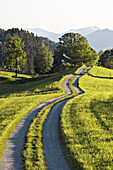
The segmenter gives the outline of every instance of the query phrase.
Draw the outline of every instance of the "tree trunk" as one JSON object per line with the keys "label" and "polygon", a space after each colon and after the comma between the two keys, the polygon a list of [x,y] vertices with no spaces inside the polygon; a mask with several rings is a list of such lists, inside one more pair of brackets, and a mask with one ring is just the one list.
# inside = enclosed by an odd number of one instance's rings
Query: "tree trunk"
{"label": "tree trunk", "polygon": [[15,76],[17,77],[17,69],[15,72]]}
{"label": "tree trunk", "polygon": [[15,75],[17,78],[17,59],[16,62],[15,66],[16,68]]}

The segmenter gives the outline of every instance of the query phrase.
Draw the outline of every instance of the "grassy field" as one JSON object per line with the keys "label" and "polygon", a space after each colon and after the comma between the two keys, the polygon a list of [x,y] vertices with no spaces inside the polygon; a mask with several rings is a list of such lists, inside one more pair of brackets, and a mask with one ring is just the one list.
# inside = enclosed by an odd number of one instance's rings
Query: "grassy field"
{"label": "grassy field", "polygon": [[15,73],[9,72],[0,71],[0,161],[1,159],[4,151],[9,137],[13,130],[23,117],[32,110],[36,107],[42,102],[54,97],[59,96],[65,94],[65,92],[62,88],[61,86],[65,78],[65,75],[75,72],[76,68],[71,69],[71,70],[56,74],[52,75],[47,75],[40,77],[42,76],[32,78],[31,76],[27,75],[20,74],[18,78],[12,77]]}
{"label": "grassy field", "polygon": [[66,158],[69,163],[71,168],[75,169],[76,166],[79,169],[95,170],[106,169],[113,170],[113,81],[112,77],[113,73],[113,70],[111,70],[99,67],[95,67],[90,70],[89,74],[82,77],[79,82],[80,88],[85,91],[85,94],[78,96],[67,103],[63,110],[61,117],[61,134],[63,138],[63,142],[66,148],[65,152],[66,154]]}
{"label": "grassy field", "polygon": [[[55,103],[60,101],[63,100],[64,100],[64,98],[62,99],[60,99],[52,104],[51,104],[40,111],[34,120],[29,129],[26,139],[26,141],[24,153],[24,169],[29,170],[33,169],[40,170],[44,170],[48,168],[46,166],[45,163],[43,149],[43,145],[42,140],[43,138],[42,133],[43,129],[43,125],[51,109]],[[75,77],[71,79],[70,78],[69,86],[72,91],[72,95],[65,97],[65,99],[71,97],[77,94],[72,88],[73,80]],[[82,67],[80,68],[79,68],[73,73],[78,73]],[[69,76],[69,74],[62,79],[63,82],[65,78]]]}
{"label": "grassy field", "polygon": [[112,80],[113,76],[113,70],[112,69],[108,69],[103,67],[100,67],[96,66],[92,68],[89,72],[89,74],[95,77],[102,78],[109,78],[109,76]]}

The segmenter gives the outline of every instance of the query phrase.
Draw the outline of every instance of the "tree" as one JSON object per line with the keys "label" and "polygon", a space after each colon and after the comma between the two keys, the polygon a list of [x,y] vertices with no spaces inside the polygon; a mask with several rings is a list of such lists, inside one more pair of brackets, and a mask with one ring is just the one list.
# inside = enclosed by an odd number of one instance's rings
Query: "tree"
{"label": "tree", "polygon": [[37,73],[42,73],[50,71],[52,67],[53,61],[54,61],[52,52],[48,46],[45,46],[43,42],[42,43],[40,47],[39,47],[37,51],[36,56],[34,59],[34,65],[35,67],[34,68]]}
{"label": "tree", "polygon": [[109,56],[109,58],[107,58],[105,64],[104,62],[104,66],[108,68],[113,69],[113,56]]}
{"label": "tree", "polygon": [[67,33],[63,35],[59,40],[60,40],[59,44],[56,49],[55,54],[55,61],[58,60],[59,60],[59,64],[60,64],[61,58],[63,55],[64,52],[68,57],[72,58],[71,59],[71,63],[78,65],[81,65],[83,63],[88,65],[90,65],[88,64],[93,65],[97,62],[99,57],[95,50],[94,50],[89,46],[88,41],[85,37],[78,33]]}
{"label": "tree", "polygon": [[100,61],[102,66],[105,67],[112,69],[113,69],[113,49],[109,49],[105,51],[104,52],[100,57],[100,60],[98,61]]}
{"label": "tree", "polygon": [[[46,40],[37,36],[34,36],[34,34],[30,33],[29,32],[22,29],[20,30],[17,28],[13,28],[8,30],[7,31],[3,30],[0,29],[0,42],[2,42],[0,49],[0,67],[4,67],[2,66],[2,62],[3,64],[6,58],[6,44],[9,38],[13,37],[11,36],[16,37],[14,36],[21,38],[22,43],[24,41],[25,46],[24,51],[27,53],[26,58],[27,61],[23,69],[22,68],[22,72],[26,73],[30,73],[31,74],[35,72],[34,69],[34,57],[36,56],[37,50],[37,49],[41,46],[42,42],[43,41],[46,46],[50,46],[50,48],[53,52],[55,48],[55,43],[52,43],[54,42],[47,40],[46,42]],[[40,40],[42,39],[42,41]]]}
{"label": "tree", "polygon": [[17,77],[18,70],[19,71],[21,71],[24,66],[26,62],[25,55],[26,57],[26,52],[23,51],[24,45],[25,47],[24,42],[21,42],[21,39],[17,37],[12,37],[8,39],[6,47],[7,47],[6,58],[6,59],[5,63],[7,67],[15,71],[15,76]]}

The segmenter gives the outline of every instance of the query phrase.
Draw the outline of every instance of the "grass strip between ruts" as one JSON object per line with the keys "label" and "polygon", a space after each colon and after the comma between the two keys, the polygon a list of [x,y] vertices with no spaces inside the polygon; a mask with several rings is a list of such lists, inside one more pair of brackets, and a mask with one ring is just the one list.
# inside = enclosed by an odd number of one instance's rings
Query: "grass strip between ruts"
{"label": "grass strip between ruts", "polygon": [[[77,95],[77,92],[72,88],[73,80],[74,80],[76,76],[75,76],[70,80],[69,85],[70,89],[72,90],[72,94],[63,98],[60,99],[49,105],[45,107],[41,110],[33,121],[33,122],[30,127],[28,133],[26,137],[26,141],[24,153],[23,152],[24,160],[24,169],[27,170],[32,170],[30,169],[37,170],[46,170],[47,168],[45,164],[45,162],[43,150],[43,146],[42,142],[43,136],[42,137],[43,126],[45,121],[47,117],[50,112],[50,111],[55,104],[61,101],[66,99],[71,98]],[[62,84],[66,78],[70,76],[71,75],[67,75],[61,80]],[[83,66],[76,70],[78,71],[74,72],[77,73],[85,66]]]}
{"label": "grass strip between ruts", "polygon": [[[0,153],[0,161],[2,158],[2,156],[4,152],[7,142],[11,134],[16,126],[26,115],[26,113],[28,113],[36,107],[37,105],[34,103],[36,99],[38,98],[34,96],[35,97],[30,96],[32,97],[28,97],[26,104],[30,105],[28,106],[30,107],[25,106],[21,111],[23,112],[19,114],[18,114],[16,118],[13,120],[11,122],[7,127],[3,133],[0,139],[0,146],[1,144]],[[46,96],[47,95],[43,96],[42,100],[41,97],[39,102],[38,103],[37,101],[38,105],[42,102],[46,100],[50,100],[48,99],[53,98],[61,95],[65,95],[66,93],[64,89],[61,89],[64,91],[60,94],[50,94],[50,95],[46,97]],[[66,78],[68,78],[66,77],[68,76],[64,77],[60,80],[59,85],[60,86],[62,86],[62,84],[65,79]],[[24,97],[20,98],[22,97],[19,97],[19,101],[21,99],[23,102],[24,105]],[[28,100],[28,99],[32,101],[32,107],[30,104]],[[10,98],[8,99],[12,101],[13,99],[14,98]],[[16,99],[15,97],[15,99],[14,102]],[[33,101],[34,98],[34,102]],[[16,107],[15,105],[14,107]],[[30,98],[32,99],[29,99]]]}
{"label": "grass strip between ruts", "polygon": [[[35,96],[31,96],[19,97],[20,98],[13,96],[15,97],[8,97],[2,98],[0,99],[1,103],[1,106],[5,107],[4,114],[1,114],[2,117],[6,116],[8,116],[9,119],[9,112],[11,115],[11,117],[13,114],[13,118],[12,120],[11,118],[11,122],[7,122],[10,121],[6,118],[6,119],[1,118],[3,119],[3,126],[7,124],[7,126],[1,134],[0,139],[0,162],[1,162],[3,154],[4,153],[7,142],[11,134],[16,126],[27,114],[28,113],[35,108],[42,102],[51,98],[57,97],[62,95],[66,94],[65,90],[62,88],[62,84],[66,77],[64,77],[59,81],[59,85],[62,90],[62,92],[53,94],[43,95],[41,98],[40,95]],[[14,108],[12,112],[11,113],[9,108],[9,107],[13,107]],[[15,115],[14,116],[13,113],[14,112]],[[0,129],[2,127],[1,125]],[[9,110],[7,110],[8,108]],[[7,111],[7,115],[6,114]],[[61,73],[60,74],[61,76]],[[40,97],[37,97],[38,96]],[[38,100],[40,101],[37,101]],[[3,112],[3,109],[2,110]]]}

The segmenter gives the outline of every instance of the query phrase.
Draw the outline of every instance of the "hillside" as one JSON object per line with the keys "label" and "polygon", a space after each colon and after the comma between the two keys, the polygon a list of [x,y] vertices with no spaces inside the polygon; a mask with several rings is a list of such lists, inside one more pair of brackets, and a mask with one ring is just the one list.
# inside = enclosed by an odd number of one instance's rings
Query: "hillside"
{"label": "hillside", "polygon": [[[63,147],[64,158],[67,159],[66,163],[69,163],[71,169],[75,170],[76,168],[79,169],[89,170],[94,169],[113,169],[113,147],[112,149],[113,141],[113,81],[113,70],[95,66],[86,74],[79,79],[79,86],[83,91],[69,101],[67,103],[63,108],[61,115],[60,122],[56,124],[60,125],[59,130],[60,135],[61,143]],[[30,112],[34,108],[47,102],[43,102],[51,98],[65,94],[62,87],[62,83],[68,78],[70,77],[69,86],[71,89],[73,81],[76,75],[81,68],[75,68],[56,74],[47,75],[43,77],[36,77],[36,79],[32,79],[32,77],[24,74],[24,78],[28,81],[23,82],[23,74],[19,75],[19,79],[12,77],[14,73],[10,72],[0,71],[0,110],[1,108],[0,117],[0,149],[0,161],[6,148],[15,150],[14,154],[10,153],[5,160],[9,165],[13,164],[12,157],[14,160],[19,158],[13,155],[18,154],[18,150],[21,150],[18,146],[17,138],[17,134],[12,137],[11,134],[16,127],[21,128],[20,126],[15,126],[29,113],[36,113],[37,115],[32,122],[27,116],[27,119],[24,121],[31,121],[31,125],[26,136],[26,142],[24,145],[24,161],[22,162],[24,165],[24,169],[42,169],[40,168],[46,169],[47,164],[47,160],[45,155],[44,144],[45,137],[43,132],[45,128],[50,141],[55,141],[52,150],[58,147],[55,140],[50,140],[50,136],[44,122],[46,120],[50,126],[50,121],[48,121],[48,116],[51,120],[51,109],[55,108],[55,110],[52,115],[58,115],[58,108],[56,110],[56,104],[53,103],[44,108],[37,114],[38,111]],[[9,136],[11,140],[11,144],[9,141],[8,143],[10,147],[6,147]],[[51,126],[50,127],[50,134],[55,133],[54,128],[52,128],[53,132],[51,133]],[[21,162],[20,159],[16,162],[16,167],[19,161]],[[73,83],[73,85],[78,84],[77,81]],[[58,99],[58,107],[61,107]],[[73,89],[73,93],[72,96],[76,94]],[[21,137],[22,142],[22,133],[19,132]],[[53,145],[49,145],[51,149]],[[11,146],[13,142],[13,147]],[[24,126],[24,123],[21,125]],[[87,69],[83,72],[87,71]],[[76,80],[78,79],[76,76]],[[57,128],[58,132],[58,125]],[[58,138],[59,140],[59,133]],[[23,146],[22,149],[23,152]]]}
{"label": "hillside", "polygon": [[103,29],[105,30],[98,30],[86,36],[88,40],[90,45],[97,51],[102,50],[100,49],[104,50],[113,48],[113,30]]}
{"label": "hillside", "polygon": [[94,32],[94,31],[99,30],[99,28],[95,26],[91,26],[93,27],[89,27],[77,29],[71,29],[66,31],[62,33],[57,34],[57,33],[47,31],[43,29],[39,28],[25,28],[26,31],[33,32],[34,34],[39,36],[48,38],[53,41],[58,42],[60,37],[64,34],[70,32],[79,33],[85,36],[86,35],[87,35]]}
{"label": "hillside", "polygon": [[25,69],[24,67],[21,71],[25,73],[29,73],[31,74],[35,72],[36,71],[35,68],[35,64],[36,64],[34,60],[34,59],[37,55],[37,52],[38,50],[42,45],[43,44],[42,41],[45,43],[44,47],[49,46],[49,51],[51,51],[52,49],[53,53],[56,46],[56,43],[53,42],[45,38],[45,39],[34,35],[33,33],[29,33],[29,32],[22,29],[20,30],[17,28],[13,28],[6,31],[1,29],[0,30],[0,66],[1,68],[4,64],[4,62],[6,58],[6,45],[8,38],[10,38],[12,36],[16,36],[20,38],[21,38],[22,42],[24,41],[25,46],[24,51],[27,53],[26,58],[27,61],[25,65]]}
{"label": "hillside", "polygon": [[72,29],[67,32],[70,32],[79,33],[83,35],[84,36],[85,36],[94,32],[98,30],[100,30],[100,28],[95,26],[91,26],[93,27],[88,27],[77,29]]}
{"label": "hillside", "polygon": [[53,41],[52,41],[49,39],[45,37],[40,37],[41,41],[43,41],[46,46],[49,46],[53,53],[54,53],[55,48],[57,47],[57,43],[56,43]]}
{"label": "hillside", "polygon": [[[20,121],[22,119],[32,110],[42,103],[43,102],[51,98],[53,98],[65,94],[65,92],[62,87],[62,84],[65,79],[65,75],[72,73],[74,74],[74,73],[77,68],[73,68],[73,69],[66,71],[64,71],[58,74],[53,74],[40,77],[31,78],[33,77],[31,76],[20,74],[19,73],[19,78],[13,78],[14,72],[10,72],[0,71],[0,111],[1,109],[0,116],[0,149],[0,162],[9,137],[13,130]],[[63,79],[62,80],[62,81],[59,80]]]}
{"label": "hillside", "polygon": [[64,142],[67,161],[69,162],[71,169],[75,170],[76,168],[79,169],[89,170],[94,169],[102,170],[106,169],[113,170],[113,160],[112,162],[113,154],[113,147],[112,149],[113,141],[113,70],[106,69],[101,67],[93,67],[89,72],[89,74],[87,74],[80,79],[79,84],[80,88],[86,93],[78,96],[67,103],[63,110],[61,117],[61,123],[63,142]]}
{"label": "hillside", "polygon": [[58,38],[62,35],[61,34],[53,33],[55,32],[50,32],[46,30],[39,28],[25,28],[26,31],[32,32],[36,35],[42,37],[48,38],[52,41],[58,42]]}

